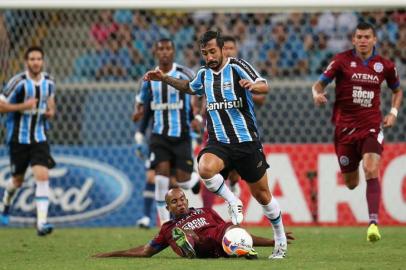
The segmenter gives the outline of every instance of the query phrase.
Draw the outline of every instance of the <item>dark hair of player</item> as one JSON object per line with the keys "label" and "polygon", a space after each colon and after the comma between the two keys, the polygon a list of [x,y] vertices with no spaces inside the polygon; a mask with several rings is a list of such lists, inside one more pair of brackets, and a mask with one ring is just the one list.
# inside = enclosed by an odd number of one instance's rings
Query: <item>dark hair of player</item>
{"label": "dark hair of player", "polygon": [[224,44],[226,42],[234,42],[232,43],[236,44],[236,39],[234,37],[227,35],[225,36],[223,36],[223,40]]}
{"label": "dark hair of player", "polygon": [[41,53],[42,57],[44,57],[44,53],[43,49],[39,46],[33,46],[29,47],[25,52],[24,55],[24,59],[27,60],[28,60],[29,54],[32,52],[36,51]]}
{"label": "dark hair of player", "polygon": [[156,47],[159,43],[164,43],[168,42],[171,43],[172,47],[175,48],[174,43],[171,39],[167,38],[162,38],[158,40],[155,44]]}
{"label": "dark hair of player", "polygon": [[213,40],[211,39],[216,39],[217,46],[220,48],[223,48],[224,42],[224,40],[220,33],[217,31],[207,31],[201,36],[200,41],[200,45],[201,47],[205,47],[209,41]]}
{"label": "dark hair of player", "polygon": [[[374,36],[376,36],[376,32],[374,27],[370,24],[366,22],[359,22],[355,30],[372,30]],[[354,35],[355,33],[355,32],[354,30]]]}

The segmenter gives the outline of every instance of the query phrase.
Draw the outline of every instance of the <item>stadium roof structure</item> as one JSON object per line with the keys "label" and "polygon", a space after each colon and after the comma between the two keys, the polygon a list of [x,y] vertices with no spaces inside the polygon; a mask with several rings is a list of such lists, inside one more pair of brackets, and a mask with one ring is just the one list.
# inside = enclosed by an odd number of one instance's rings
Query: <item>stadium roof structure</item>
{"label": "stadium roof structure", "polygon": [[203,1],[197,0],[105,0],[61,0],[57,1],[51,0],[2,0],[0,3],[0,9],[59,9],[63,8],[70,9],[101,9],[120,8],[143,9],[158,9],[209,10],[240,11],[242,10],[263,12],[287,10],[298,11],[308,10],[313,11],[329,9],[333,10],[337,9],[341,10],[346,9],[363,9],[398,8],[406,6],[404,0],[389,0],[385,1],[379,0],[331,0],[327,1],[323,0],[287,0],[283,1],[269,0],[207,0]]}

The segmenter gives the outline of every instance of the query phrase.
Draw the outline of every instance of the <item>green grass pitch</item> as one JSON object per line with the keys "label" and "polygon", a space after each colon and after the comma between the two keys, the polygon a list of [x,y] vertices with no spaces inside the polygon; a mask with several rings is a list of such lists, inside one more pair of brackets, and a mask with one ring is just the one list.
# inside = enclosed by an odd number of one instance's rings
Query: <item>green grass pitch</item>
{"label": "green grass pitch", "polygon": [[[293,232],[296,238],[293,244],[289,246],[288,256],[285,260],[271,261],[266,258],[271,252],[271,248],[257,248],[260,258],[251,262],[243,258],[223,259],[184,259],[176,256],[169,248],[163,252],[151,258],[131,258],[95,259],[90,257],[92,254],[120,249],[125,249],[146,243],[156,233],[156,229],[146,230],[131,228],[114,228],[58,229],[51,235],[44,238],[37,237],[34,230],[29,228],[19,229],[0,228],[0,270],[7,270],[17,269],[26,270],[57,270],[70,269],[79,270],[106,269],[179,270],[183,269],[204,270],[218,269],[222,270],[231,269],[337,269],[406,269],[406,227],[381,227],[382,240],[374,244],[366,242],[366,227],[291,227],[287,229]],[[250,232],[262,236],[271,236],[271,228],[247,228]]]}

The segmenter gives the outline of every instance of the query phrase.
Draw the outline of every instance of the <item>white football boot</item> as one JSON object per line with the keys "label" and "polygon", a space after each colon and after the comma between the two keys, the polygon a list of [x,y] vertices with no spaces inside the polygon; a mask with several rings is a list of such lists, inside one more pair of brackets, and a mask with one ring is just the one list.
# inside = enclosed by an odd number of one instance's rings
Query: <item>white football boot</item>
{"label": "white football boot", "polygon": [[230,216],[232,223],[235,225],[241,224],[243,220],[243,205],[241,201],[241,200],[238,199],[234,204],[229,204],[228,208],[228,212]]}

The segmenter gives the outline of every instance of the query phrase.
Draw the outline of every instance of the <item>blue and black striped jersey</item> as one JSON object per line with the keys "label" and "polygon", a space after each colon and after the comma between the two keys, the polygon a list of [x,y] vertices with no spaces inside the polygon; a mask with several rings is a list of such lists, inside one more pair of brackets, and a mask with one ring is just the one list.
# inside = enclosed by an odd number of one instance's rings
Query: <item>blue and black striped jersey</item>
{"label": "blue and black striped jersey", "polygon": [[239,81],[245,79],[255,82],[262,81],[266,82],[252,66],[244,60],[236,58],[228,58],[226,65],[220,71],[216,72],[206,66],[199,69],[196,76],[189,84],[190,88],[198,95],[206,94],[207,128],[209,136],[209,141],[216,141],[229,144],[234,143],[239,143],[259,140],[252,96],[251,92],[240,86]]}
{"label": "blue and black striped jersey", "polygon": [[[190,132],[190,126],[192,110],[191,105],[191,96],[187,94],[181,93],[171,86],[165,83],[158,81],[143,81],[139,92],[136,98],[136,102],[143,104],[150,102],[150,107],[153,112],[153,126],[152,133],[174,137],[182,137],[189,136]],[[178,64],[174,63],[171,70],[168,75],[179,79],[190,80],[193,78],[194,74],[191,70]]]}
{"label": "blue and black striped jersey", "polygon": [[13,143],[29,144],[35,142],[43,142],[47,140],[46,135],[47,123],[44,114],[47,110],[47,102],[50,97],[55,95],[55,83],[48,73],[41,73],[41,79],[38,83],[30,79],[27,72],[22,72],[11,78],[3,90],[1,97],[6,102],[14,104],[22,103],[31,98],[38,98],[37,108],[32,110],[12,112],[7,113],[6,126],[7,130],[6,143],[14,142]]}

